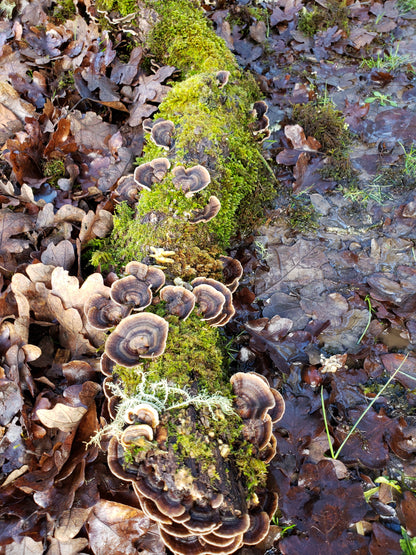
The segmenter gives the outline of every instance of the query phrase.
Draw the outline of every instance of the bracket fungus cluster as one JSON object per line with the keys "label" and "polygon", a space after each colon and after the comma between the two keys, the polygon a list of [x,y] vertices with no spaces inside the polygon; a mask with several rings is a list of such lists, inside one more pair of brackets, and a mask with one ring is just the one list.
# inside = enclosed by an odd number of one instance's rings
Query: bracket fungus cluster
{"label": "bracket fungus cluster", "polygon": [[[264,480],[266,465],[276,453],[276,442],[272,433],[272,424],[282,417],[284,410],[283,398],[261,375],[237,372],[230,381],[218,375],[214,380],[218,383],[201,387],[198,381],[198,361],[192,360],[196,370],[189,372],[189,357],[196,358],[193,351],[183,358],[170,378],[163,378],[171,359],[165,350],[181,351],[176,338],[169,344],[170,328],[177,334],[186,329],[191,330],[197,321],[201,330],[225,325],[234,313],[232,294],[226,285],[213,279],[201,277],[193,280],[191,290],[183,286],[164,284],[165,280],[160,269],[137,262],[130,262],[126,268],[128,276],[114,281],[109,291],[101,291],[102,297],[128,311],[108,337],[101,360],[101,370],[106,376],[103,386],[108,405],[108,413],[115,423],[106,426],[111,435],[108,450],[108,461],[111,471],[121,479],[131,482],[144,513],[159,525],[162,541],[176,554],[231,554],[244,545],[256,545],[267,535],[271,518],[277,506],[277,495],[267,491]],[[131,304],[131,278],[128,284],[130,295],[118,297],[118,290],[128,278],[132,277],[150,292],[151,305],[147,298],[139,304]],[[224,278],[233,283],[241,277],[241,266],[229,257],[223,257]],[[132,392],[126,394],[121,377],[127,373],[138,383]],[[162,359],[162,375],[155,374],[154,366]],[[182,385],[178,381],[181,369],[185,367]],[[90,307],[87,314],[96,314]],[[198,337],[196,345],[203,345]]]}
{"label": "bracket fungus cluster", "polygon": [[269,119],[266,114],[268,110],[267,104],[263,101],[258,101],[253,104],[252,114],[255,119],[255,121],[249,126],[255,138],[261,142],[268,138],[271,133],[269,127]]}
{"label": "bracket fungus cluster", "polygon": [[[119,438],[111,437],[108,450],[108,461],[111,471],[120,478],[131,482],[145,514],[158,524],[163,542],[177,555],[192,555],[231,554],[244,545],[254,545],[263,540],[269,531],[270,520],[277,508],[277,494],[262,488],[249,503],[239,492],[242,486],[236,455],[232,454],[229,446],[213,433],[208,437],[213,456],[213,468],[209,469],[206,477],[202,472],[196,456],[191,454],[185,459],[177,455],[173,438],[168,438],[166,428],[168,421],[165,414],[159,414],[150,404],[140,403],[125,413],[126,426]],[[271,423],[280,420],[284,411],[284,403],[279,393],[269,387],[267,381],[257,374],[237,373],[231,380],[235,396],[236,412],[242,415],[242,435],[245,439],[245,445],[253,448],[250,456],[270,461],[276,451],[276,444],[271,432]],[[131,453],[126,464],[126,450]]]}

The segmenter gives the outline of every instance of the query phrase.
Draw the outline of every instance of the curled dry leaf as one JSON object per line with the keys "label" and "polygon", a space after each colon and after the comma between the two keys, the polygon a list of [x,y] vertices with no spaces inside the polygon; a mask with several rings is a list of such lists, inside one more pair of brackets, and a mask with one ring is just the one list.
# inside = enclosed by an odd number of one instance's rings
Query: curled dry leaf
{"label": "curled dry leaf", "polygon": [[163,555],[166,551],[157,531],[157,525],[150,520],[143,512],[133,507],[110,501],[102,500],[95,505],[87,522],[87,529],[91,548],[95,555],[118,555],[122,553],[126,555],[137,555],[138,550],[142,550],[149,554]]}
{"label": "curled dry leaf", "polygon": [[64,240],[55,245],[52,243],[49,244],[46,250],[42,253],[41,257],[41,261],[45,264],[63,268],[69,270],[72,266],[75,261],[75,257],[74,248],[72,244],[69,240]]}
{"label": "curled dry leaf", "polygon": [[84,415],[88,410],[84,407],[72,407],[58,402],[53,409],[39,409],[37,412],[37,416],[44,425],[49,428],[57,428],[64,432],[71,432],[78,427],[78,425]]}

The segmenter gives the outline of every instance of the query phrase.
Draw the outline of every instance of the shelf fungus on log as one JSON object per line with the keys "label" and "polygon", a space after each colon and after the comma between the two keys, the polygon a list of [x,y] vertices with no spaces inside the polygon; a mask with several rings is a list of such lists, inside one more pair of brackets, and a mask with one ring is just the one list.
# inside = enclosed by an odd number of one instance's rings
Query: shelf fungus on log
{"label": "shelf fungus on log", "polygon": [[129,275],[116,281],[112,284],[110,293],[111,297],[115,303],[134,309],[138,309],[142,310],[148,306],[149,306],[152,300],[152,296],[151,287],[146,282],[139,279],[133,275]]}
{"label": "shelf fungus on log", "polygon": [[140,363],[140,358],[153,358],[161,355],[165,349],[169,325],[163,318],[151,313],[141,313],[126,317],[115,329],[108,338],[105,345],[105,352],[108,357],[121,366],[132,367]]}
{"label": "shelf fungus on log", "polygon": [[201,319],[209,321],[220,314],[226,301],[225,296],[211,285],[207,284],[196,285],[193,291],[198,307],[197,312]]}
{"label": "shelf fungus on log", "polygon": [[[189,407],[178,414],[162,412],[155,421],[152,416],[147,420],[149,408],[137,406],[127,420],[128,425],[119,438],[111,437],[108,450],[108,463],[112,472],[121,479],[131,482],[145,514],[158,523],[162,540],[175,554],[192,555],[231,554],[244,545],[256,545],[264,539],[269,531],[270,520],[277,508],[277,494],[269,491],[265,485],[259,487],[248,502],[243,494],[244,488],[237,454],[231,454],[220,449],[224,439],[223,432],[212,433],[205,448],[212,451],[212,467],[203,471],[200,458],[191,450],[185,458],[174,444],[180,429],[166,440],[166,435],[157,433],[169,422],[171,427],[187,422],[187,435],[196,430],[198,420],[202,415]],[[276,443],[271,431],[272,414],[276,417],[282,417],[284,406],[263,377],[253,373],[238,373],[231,380],[234,389],[236,412],[243,414],[243,425],[239,442],[244,441],[246,446],[252,445],[251,458],[262,458],[262,452],[267,451],[268,460],[275,453]],[[267,430],[260,442],[255,434],[245,434],[247,419],[258,429],[265,421]],[[280,407],[275,410],[275,403]]]}
{"label": "shelf fungus on log", "polygon": [[165,283],[165,276],[164,271],[160,269],[153,266],[149,266],[140,262],[136,261],[132,261],[126,265],[125,270],[126,274],[133,275],[138,279],[148,284],[154,292],[158,291]]}
{"label": "shelf fungus on log", "polygon": [[191,313],[195,305],[195,294],[182,286],[175,286],[169,285],[162,288],[159,295],[161,300],[166,302],[166,306],[168,313],[174,315],[183,320],[185,320]]}
{"label": "shelf fungus on log", "polygon": [[172,169],[172,174],[174,175],[172,182],[178,190],[182,190],[182,191],[188,199],[208,186],[211,180],[208,170],[201,165],[197,165],[187,169],[182,166],[178,166]]}
{"label": "shelf fungus on log", "polygon": [[191,224],[206,223],[213,219],[219,212],[221,208],[221,204],[219,200],[216,196],[210,196],[208,203],[203,209],[193,211],[193,215],[189,222]]}
{"label": "shelf fungus on log", "polygon": [[152,126],[150,134],[150,138],[156,145],[168,150],[170,149],[173,143],[173,139],[175,128],[175,126],[173,122],[169,120],[162,120],[164,121],[159,121]]}
{"label": "shelf fungus on log", "polygon": [[243,268],[239,260],[235,259],[231,257],[222,255],[218,258],[222,262],[223,268],[223,275],[224,283],[233,294],[238,286],[241,278],[243,274]]}
{"label": "shelf fungus on log", "polygon": [[165,177],[170,167],[170,161],[166,158],[156,158],[149,162],[136,167],[134,174],[134,179],[136,183],[136,186],[151,192],[153,183],[160,183]]}
{"label": "shelf fungus on log", "polygon": [[106,296],[100,293],[97,293],[92,295],[86,302],[84,306],[84,311],[88,321],[93,328],[101,330],[106,330],[115,326],[130,313],[130,308],[126,306],[122,306],[110,298],[110,294]]}
{"label": "shelf fungus on log", "polygon": [[222,294],[225,298],[225,302],[222,308],[220,313],[214,318],[210,319],[208,323],[212,326],[223,326],[230,321],[230,319],[235,315],[235,310],[233,305],[232,294],[230,290],[223,284],[211,278],[197,277],[192,282],[192,286],[195,287],[203,284],[211,286]]}

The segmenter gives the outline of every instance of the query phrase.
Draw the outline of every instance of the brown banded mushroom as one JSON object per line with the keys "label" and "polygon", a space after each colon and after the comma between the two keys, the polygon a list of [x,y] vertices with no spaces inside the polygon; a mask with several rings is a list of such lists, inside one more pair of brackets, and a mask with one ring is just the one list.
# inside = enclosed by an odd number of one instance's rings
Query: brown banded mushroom
{"label": "brown banded mushroom", "polygon": [[84,305],[84,312],[89,323],[94,329],[106,330],[115,326],[124,318],[128,315],[130,311],[129,307],[122,306],[111,299],[99,293],[91,295]]}
{"label": "brown banded mushroom", "polygon": [[158,509],[155,503],[151,499],[141,496],[139,498],[142,509],[145,514],[151,519],[159,523],[164,524],[172,524],[172,520]]}
{"label": "brown banded mushroom", "polygon": [[264,419],[268,410],[274,407],[275,403],[275,398],[270,389],[269,385],[264,382],[261,376],[251,373],[238,372],[231,377],[230,382],[236,396],[237,414],[244,419]]}
{"label": "brown banded mushroom", "polygon": [[182,286],[173,286],[169,285],[160,290],[160,299],[166,302],[166,306],[168,313],[174,315],[183,320],[186,320],[194,308],[195,304],[195,297],[193,293]]}
{"label": "brown banded mushroom", "polygon": [[232,293],[237,289],[240,280],[243,274],[243,268],[239,260],[233,258],[228,256],[220,256],[219,259],[223,266],[223,276],[225,285],[229,288]]}
{"label": "brown banded mushroom", "polygon": [[243,419],[243,427],[242,434],[245,440],[253,444],[260,450],[264,449],[270,441],[272,434],[272,421],[269,415],[267,413],[264,419],[255,418],[251,419]]}
{"label": "brown banded mushroom", "polygon": [[123,432],[120,439],[120,443],[126,448],[132,447],[132,446],[144,444],[144,440],[149,442],[153,440],[153,430],[150,425],[144,424],[135,424],[127,427]]}
{"label": "brown banded mushroom", "polygon": [[219,200],[216,196],[210,196],[208,203],[203,209],[199,210],[193,210],[193,215],[189,222],[191,224],[206,223],[213,219],[219,212],[221,208],[221,204]]}
{"label": "brown banded mushroom", "polygon": [[145,282],[138,279],[134,275],[130,275],[116,281],[112,284],[110,293],[111,297],[115,303],[131,308],[140,309],[142,310],[148,306],[149,306],[152,300],[152,294],[150,286]]}
{"label": "brown banded mushroom", "polygon": [[206,284],[211,286],[215,289],[223,294],[225,298],[225,302],[223,307],[219,315],[211,319],[208,323],[212,326],[222,326],[229,322],[229,320],[234,316],[235,312],[232,300],[232,294],[228,288],[223,284],[214,279],[210,278],[198,277],[193,280],[192,283],[193,287],[200,286],[198,285]]}
{"label": "brown banded mushroom", "polygon": [[216,73],[215,77],[218,84],[218,88],[221,89],[227,84],[230,76],[230,72],[225,70],[221,70]]}
{"label": "brown banded mushroom", "polygon": [[160,183],[165,177],[170,167],[170,161],[166,158],[157,158],[147,163],[145,163],[135,168],[134,175],[134,180],[139,187],[146,190],[151,191],[153,183]]}
{"label": "brown banded mushroom", "polygon": [[161,122],[166,121],[164,118],[150,119],[152,118],[147,118],[142,121],[143,130],[146,132],[150,133],[154,125]]}
{"label": "brown banded mushroom", "polygon": [[254,136],[265,133],[269,131],[268,137],[270,135],[269,126],[269,119],[266,115],[268,108],[267,104],[263,101],[259,101],[254,103],[252,113],[256,120],[249,125],[249,126]]}
{"label": "brown banded mushroom", "polygon": [[184,525],[182,523],[172,522],[171,524],[167,525],[160,524],[160,528],[166,531],[168,534],[173,535],[177,537],[187,537],[195,535],[192,531],[191,531]]}
{"label": "brown banded mushroom", "polygon": [[151,131],[150,138],[156,145],[168,150],[170,149],[173,143],[173,137],[175,129],[175,126],[173,122],[169,120],[162,120],[164,121],[159,121],[152,126]]}
{"label": "brown banded mushroom", "polygon": [[244,534],[243,539],[243,543],[247,545],[255,545],[261,542],[267,535],[269,531],[270,526],[270,522],[269,515],[264,511],[263,511],[249,515],[250,521],[250,525],[248,529]]}
{"label": "brown banded mushroom", "polygon": [[276,454],[277,446],[277,441],[274,435],[272,434],[269,442],[259,453],[259,457],[263,462],[267,464],[273,459]]}
{"label": "brown banded mushroom", "polygon": [[121,202],[125,201],[131,204],[137,201],[139,189],[136,181],[133,174],[129,174],[131,175],[123,176],[118,180],[117,185],[115,192],[117,196],[117,201]]}
{"label": "brown banded mushroom", "polygon": [[102,373],[106,376],[111,377],[112,375],[113,370],[115,366],[115,362],[110,359],[105,353],[103,353],[100,359],[100,369]]}
{"label": "brown banded mushroom", "polygon": [[126,274],[133,275],[138,279],[148,284],[154,292],[158,291],[165,283],[165,275],[163,271],[159,268],[153,266],[149,266],[140,262],[136,261],[132,261],[126,265],[125,270]]}
{"label": "brown banded mushroom", "polygon": [[211,320],[220,314],[226,301],[225,297],[222,292],[219,291],[210,285],[206,284],[197,285],[197,286],[192,290],[198,306],[197,312],[202,320]]}
{"label": "brown banded mushroom", "polygon": [[246,532],[250,525],[250,521],[249,516],[246,512],[240,516],[229,514],[222,515],[221,520],[221,526],[215,530],[215,535],[220,537],[227,538],[235,537]]}
{"label": "brown banded mushroom", "polygon": [[178,166],[172,169],[172,173],[174,176],[172,182],[178,190],[182,190],[186,197],[188,198],[207,187],[211,180],[210,175],[206,168],[200,165],[195,166],[187,169],[182,166]]}
{"label": "brown banded mushroom", "polygon": [[108,338],[105,345],[105,352],[109,358],[122,366],[129,367],[135,366],[140,362],[140,358],[154,358],[161,355],[165,350],[168,333],[169,325],[163,318],[151,313],[139,313],[128,317],[121,321]]}
{"label": "brown banded mushroom", "polygon": [[151,405],[147,403],[140,403],[134,407],[134,408],[127,412],[126,417],[126,423],[133,424],[137,422],[143,423],[148,425],[154,430],[159,424],[159,414],[157,410]]}
{"label": "brown banded mushroom", "polygon": [[275,389],[271,387],[271,392],[275,399],[275,405],[273,408],[269,409],[268,413],[270,416],[273,423],[280,421],[284,414],[285,410],[285,402],[283,396]]}
{"label": "brown banded mushroom", "polygon": [[107,459],[108,465],[111,471],[114,475],[122,480],[133,482],[136,477],[134,473],[128,472],[122,464],[120,464],[120,460],[123,460],[123,455],[124,451],[121,447],[116,437],[112,437],[109,442],[107,454]]}

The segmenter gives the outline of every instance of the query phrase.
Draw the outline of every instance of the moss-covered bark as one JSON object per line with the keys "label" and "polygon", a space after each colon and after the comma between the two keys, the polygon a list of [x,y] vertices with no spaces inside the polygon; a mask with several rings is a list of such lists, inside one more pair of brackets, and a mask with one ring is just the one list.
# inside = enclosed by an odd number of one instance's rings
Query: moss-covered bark
{"label": "moss-covered bark", "polygon": [[[201,163],[211,175],[211,184],[195,197],[187,198],[173,186],[171,173],[150,192],[142,191],[133,215],[123,206],[116,217],[113,235],[106,247],[115,265],[120,267],[132,259],[144,259],[152,246],[176,252],[170,275],[189,279],[196,275],[218,276],[218,256],[229,244],[233,235],[249,230],[264,215],[264,207],[274,194],[273,185],[258,144],[249,129],[254,119],[251,110],[254,101],[259,99],[260,93],[252,76],[241,71],[224,41],[215,35],[202,11],[188,0],[146,2],[158,12],[157,21],[145,42],[150,54],[158,63],[173,65],[180,70],[183,79],[176,83],[160,106],[156,117],[170,119],[175,125],[174,144],[168,153],[150,141],[148,136],[140,164],[158,157],[168,156],[172,167],[182,165],[188,168]],[[211,195],[217,196],[222,204],[219,214],[207,224],[190,224],[189,220],[194,210],[203,208]],[[220,89],[215,74],[222,70],[230,72],[229,82]]]}

